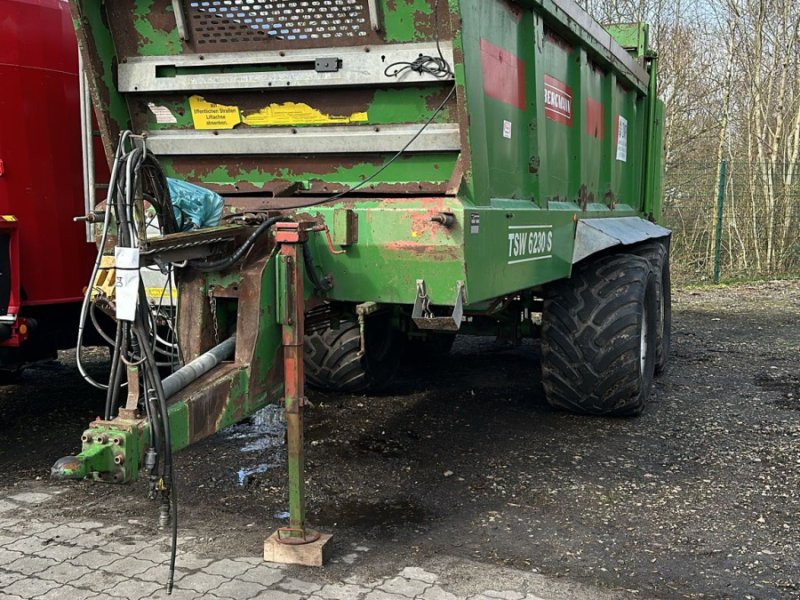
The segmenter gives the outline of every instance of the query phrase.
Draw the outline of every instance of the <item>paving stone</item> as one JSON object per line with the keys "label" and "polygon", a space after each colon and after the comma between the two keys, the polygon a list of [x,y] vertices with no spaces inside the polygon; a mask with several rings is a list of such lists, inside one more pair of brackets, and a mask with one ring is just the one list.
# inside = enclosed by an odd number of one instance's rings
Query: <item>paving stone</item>
{"label": "paving stone", "polygon": [[140,600],[145,597],[150,597],[154,591],[164,586],[152,582],[142,581],[134,579],[128,579],[119,583],[112,588],[108,589],[108,593],[112,595],[124,598],[128,600]]}
{"label": "paving stone", "polygon": [[119,559],[112,563],[101,567],[103,570],[128,577],[132,577],[144,572],[157,566],[150,561],[141,560],[133,557],[125,557]]}
{"label": "paving stone", "polygon": [[322,587],[323,588],[314,594],[327,600],[357,600],[370,590],[367,588],[352,584],[336,583],[338,584],[329,584]]}
{"label": "paving stone", "polygon": [[76,536],[69,541],[74,544],[86,548],[105,548],[109,543],[108,538],[96,530],[84,530],[81,534]]}
{"label": "paving stone", "polygon": [[105,551],[112,552],[121,556],[136,556],[139,552],[143,552],[153,545],[143,542],[136,542],[124,543],[111,539],[110,541],[107,536],[98,536],[98,538],[104,542],[102,546]]}
{"label": "paving stone", "polygon": [[418,567],[406,567],[401,571],[400,576],[406,578],[419,580],[431,584],[435,583],[438,579],[438,575],[435,574]]}
{"label": "paving stone", "polygon": [[47,547],[48,543],[44,539],[34,536],[19,537],[15,542],[4,546],[5,549],[20,552],[24,554],[33,554]]}
{"label": "paving stone", "polygon": [[56,524],[49,522],[32,519],[23,519],[5,529],[10,532],[18,536],[41,535],[57,526]]}
{"label": "paving stone", "polygon": [[4,500],[0,500],[0,513],[6,513],[18,508],[19,507],[15,504]]}
{"label": "paving stone", "polygon": [[9,497],[9,499],[19,503],[32,504],[38,505],[52,498],[50,494],[34,492],[26,492],[24,493],[20,493]]}
{"label": "paving stone", "polygon": [[251,600],[304,600],[304,597],[298,594],[285,592],[276,590],[265,590]]}
{"label": "paving stone", "polygon": [[13,543],[18,539],[16,536],[6,534],[0,531],[0,547],[4,546],[8,544]]}
{"label": "paving stone", "polygon": [[224,583],[212,591],[213,594],[220,597],[234,598],[238,600],[242,600],[256,597],[260,593],[265,590],[264,586],[254,582],[239,580],[233,580]]}
{"label": "paving stone", "polygon": [[97,529],[104,528],[104,524],[100,522],[94,521],[77,521],[75,522],[70,522],[69,524],[70,526],[86,530],[93,529]]}
{"label": "paving stone", "polygon": [[2,517],[0,520],[0,530],[4,530],[14,526],[21,523],[23,521],[18,518]]}
{"label": "paving stone", "polygon": [[7,570],[22,573],[29,576],[40,572],[56,564],[56,561],[42,557],[25,555],[4,566]]}
{"label": "paving stone", "polygon": [[202,558],[192,553],[179,553],[177,556],[176,565],[188,570],[195,570],[204,568],[212,562],[212,559]]}
{"label": "paving stone", "polygon": [[54,588],[42,596],[39,597],[35,600],[85,600],[98,597],[97,592],[68,585],[61,585],[61,586]]}
{"label": "paving stone", "polygon": [[0,600],[24,600],[23,598],[17,595],[8,594],[3,591],[0,591]]}
{"label": "paving stone", "polygon": [[[155,566],[137,575],[136,578],[147,581],[151,581],[157,583],[163,583],[165,586],[169,577],[169,566],[167,561],[163,564]],[[176,568],[173,581],[176,582],[186,575],[186,571]]]}
{"label": "paving stone", "polygon": [[203,598],[209,598],[205,594],[201,594],[193,590],[189,590],[176,588],[173,588],[171,595],[168,595],[166,589],[163,588],[155,591],[152,597],[153,598],[173,600],[197,600]]}
{"label": "paving stone", "polygon": [[278,583],[278,587],[291,592],[297,592],[308,595],[320,590],[322,586],[321,585],[310,582],[303,581],[295,578],[287,577]]}
{"label": "paving stone", "polygon": [[280,569],[262,564],[261,564],[245,572],[236,579],[253,582],[266,586],[270,586],[275,584],[282,580],[285,576],[285,572]]}
{"label": "paving stone", "polygon": [[484,595],[490,598],[495,598],[501,600],[522,600],[525,598],[525,594],[519,592],[513,591],[502,591],[488,590],[483,592],[483,596]]}
{"label": "paving stone", "polygon": [[406,600],[408,596],[397,594],[387,592],[382,590],[377,589],[369,592],[364,598],[364,600]]}
{"label": "paving stone", "polygon": [[79,553],[73,558],[68,561],[73,564],[82,566],[86,566],[92,569],[98,569],[114,562],[120,559],[119,555],[115,554],[107,553],[97,549],[93,550],[87,550],[79,547]]}
{"label": "paving stone", "polygon": [[212,563],[202,569],[203,572],[226,577],[231,578],[237,577],[252,569],[253,565],[243,562],[236,561],[228,559],[223,559]]}
{"label": "paving stone", "polygon": [[59,562],[70,561],[79,556],[86,549],[70,544],[65,543],[63,544],[48,544],[42,549],[35,552],[36,555],[55,560]]}
{"label": "paving stone", "polygon": [[230,580],[221,576],[207,573],[200,571],[185,576],[178,583],[179,587],[183,589],[189,589],[201,592],[207,592]]}
{"label": "paving stone", "polygon": [[20,579],[25,578],[23,574],[15,572],[7,571],[3,569],[0,569],[0,590],[5,588],[12,583]]}
{"label": "paving stone", "polygon": [[126,580],[124,576],[119,575],[102,570],[93,570],[71,583],[73,586],[87,588],[99,592],[106,592],[118,584]]}
{"label": "paving stone", "polygon": [[37,574],[37,577],[54,581],[64,584],[73,582],[92,570],[83,566],[77,566],[67,562],[61,562]]}
{"label": "paving stone", "polygon": [[[169,560],[170,553],[168,548],[162,550],[161,544],[157,544],[138,550],[135,554],[135,558],[143,560],[147,560],[157,564]],[[181,555],[178,555],[178,560],[181,560]]]}
{"label": "paving stone", "polygon": [[86,530],[72,527],[67,524],[44,526],[48,524],[43,523],[41,529],[34,530],[34,526],[32,523],[31,526],[32,534],[40,538],[49,540],[64,541],[72,540],[79,536],[84,534]]}
{"label": "paving stone", "polygon": [[61,587],[62,584],[52,581],[38,578],[34,576],[30,576],[19,580],[6,587],[3,591],[9,594],[22,596],[24,598],[33,598],[37,596],[42,595],[55,588]]}
{"label": "paving stone", "polygon": [[0,565],[7,565],[24,556],[23,553],[15,551],[8,550],[0,547]]}
{"label": "paving stone", "polygon": [[438,585],[435,585],[425,591],[420,597],[424,600],[458,600],[457,596],[451,593],[446,591]]}
{"label": "paving stone", "polygon": [[431,584],[415,579],[407,579],[403,577],[396,577],[388,580],[378,586],[378,589],[393,594],[398,594],[409,598],[413,598],[423,593]]}

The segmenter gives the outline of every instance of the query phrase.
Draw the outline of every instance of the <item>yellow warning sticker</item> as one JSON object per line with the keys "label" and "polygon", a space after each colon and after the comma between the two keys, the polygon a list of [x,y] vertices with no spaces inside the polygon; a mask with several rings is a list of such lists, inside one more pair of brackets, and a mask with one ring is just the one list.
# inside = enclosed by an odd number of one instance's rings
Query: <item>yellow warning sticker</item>
{"label": "yellow warning sticker", "polygon": [[202,130],[219,129],[217,130],[232,129],[237,125],[241,123],[241,116],[239,108],[235,106],[229,106],[207,102],[201,96],[190,96],[189,103],[195,129]]}
{"label": "yellow warning sticker", "polygon": [[176,300],[178,296],[178,290],[174,287],[170,290],[166,289],[163,287],[146,287],[145,290],[147,298],[154,300],[159,300],[171,298],[172,300]]}
{"label": "yellow warning sticker", "polygon": [[368,121],[368,114],[364,112],[357,112],[347,116],[340,116],[328,115],[304,103],[287,102],[282,104],[271,104],[252,114],[245,116],[243,120],[245,124],[256,127],[265,126],[291,126],[358,123]]}

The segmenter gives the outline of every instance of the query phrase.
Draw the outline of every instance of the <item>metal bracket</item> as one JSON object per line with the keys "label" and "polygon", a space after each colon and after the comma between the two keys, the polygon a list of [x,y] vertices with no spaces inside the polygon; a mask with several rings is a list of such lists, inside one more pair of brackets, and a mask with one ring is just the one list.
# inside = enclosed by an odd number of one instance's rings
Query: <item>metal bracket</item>
{"label": "metal bracket", "polygon": [[454,331],[459,331],[464,314],[465,294],[465,286],[463,281],[457,281],[457,293],[452,314],[451,316],[443,317],[439,317],[435,316],[430,307],[430,300],[428,296],[424,280],[417,280],[416,284],[417,290],[417,295],[412,313],[412,319],[418,328],[425,330]]}
{"label": "metal bracket", "polygon": [[183,9],[183,3],[179,0],[172,0],[172,5],[173,11],[176,21],[176,26],[181,40],[188,41],[189,39],[189,31],[186,24],[186,18]]}
{"label": "metal bracket", "polygon": [[382,31],[382,12],[380,6],[376,0],[368,0],[368,5],[370,21],[370,25],[375,32],[379,32]]}
{"label": "metal bracket", "polygon": [[315,59],[315,71],[319,73],[334,72],[338,72],[341,67],[342,62],[341,59],[333,57],[327,57],[325,58],[319,58]]}

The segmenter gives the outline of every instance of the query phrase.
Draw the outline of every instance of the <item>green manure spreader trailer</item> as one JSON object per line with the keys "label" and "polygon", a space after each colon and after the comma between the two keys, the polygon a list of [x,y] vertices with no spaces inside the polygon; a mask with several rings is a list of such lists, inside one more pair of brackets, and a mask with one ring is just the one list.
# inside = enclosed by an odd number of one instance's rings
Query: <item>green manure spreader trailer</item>
{"label": "green manure spreader trailer", "polygon": [[[161,498],[163,522],[175,515],[171,454],[245,418],[269,403],[284,403],[287,423],[290,522],[265,542],[266,559],[320,564],[327,538],[305,526],[302,420],[306,386],[365,394],[389,382],[403,354],[431,355],[448,351],[456,335],[496,335],[507,341],[540,336],[543,385],[552,406],[593,415],[635,415],[645,407],[654,375],[667,361],[670,323],[669,231],[659,225],[662,160],[662,105],[657,98],[655,54],[648,47],[648,27],[634,23],[602,28],[571,0],[70,0],[98,124],[113,171],[108,200],[86,217],[95,224],[100,251],[86,304],[115,316],[114,354],[104,416],[85,430],[80,454],[60,459],[52,469],[55,477],[124,482],[147,477],[152,497]],[[168,190],[167,178],[196,184],[224,202],[221,219],[204,227],[185,225]],[[177,323],[170,324],[169,311],[153,310],[152,286],[143,284],[138,272],[160,272],[176,281]],[[165,347],[179,353],[179,370],[165,374]]]}

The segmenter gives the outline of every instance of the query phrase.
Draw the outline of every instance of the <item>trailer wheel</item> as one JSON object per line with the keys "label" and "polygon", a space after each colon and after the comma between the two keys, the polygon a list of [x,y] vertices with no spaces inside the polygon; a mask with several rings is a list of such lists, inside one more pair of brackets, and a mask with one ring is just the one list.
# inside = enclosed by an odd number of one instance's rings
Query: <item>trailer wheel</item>
{"label": "trailer wheel", "polygon": [[657,296],[656,277],[648,261],[637,256],[620,254],[587,261],[577,266],[571,279],[557,282],[551,286],[545,299],[542,320],[542,377],[548,403],[552,406],[584,414],[617,416],[638,414],[643,410],[651,389],[655,366],[656,300]]}
{"label": "trailer wheel", "polygon": [[659,374],[664,371],[668,362],[671,343],[671,282],[669,258],[669,241],[650,241],[633,248],[632,253],[647,259],[656,275],[657,295],[656,353],[655,366],[655,373]]}
{"label": "trailer wheel", "polygon": [[310,385],[319,389],[343,392],[359,393],[379,391],[391,381],[396,373],[402,351],[402,340],[392,325],[390,315],[375,315],[368,318],[365,325],[366,353],[361,355],[360,327],[356,320],[348,315],[340,318],[334,327],[329,318],[324,324],[319,322],[309,325],[308,315],[304,349],[304,361],[306,380]]}

